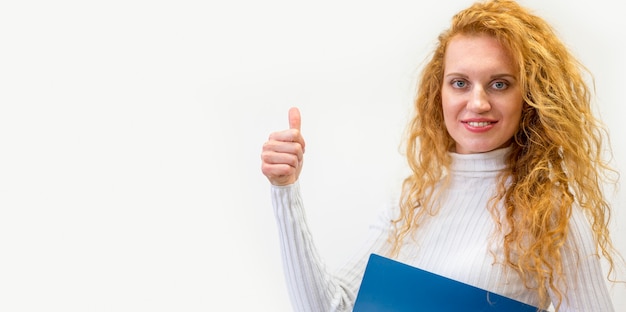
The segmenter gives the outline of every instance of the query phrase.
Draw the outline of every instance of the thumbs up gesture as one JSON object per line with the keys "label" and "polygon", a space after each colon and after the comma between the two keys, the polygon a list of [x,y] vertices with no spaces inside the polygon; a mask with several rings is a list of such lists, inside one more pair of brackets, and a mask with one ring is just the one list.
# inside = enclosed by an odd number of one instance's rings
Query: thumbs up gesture
{"label": "thumbs up gesture", "polygon": [[272,133],[264,144],[261,156],[262,162],[262,172],[267,177],[271,184],[281,186],[292,184],[296,182],[302,169],[305,143],[300,131],[301,119],[300,113],[298,109],[294,107],[289,110],[289,129]]}

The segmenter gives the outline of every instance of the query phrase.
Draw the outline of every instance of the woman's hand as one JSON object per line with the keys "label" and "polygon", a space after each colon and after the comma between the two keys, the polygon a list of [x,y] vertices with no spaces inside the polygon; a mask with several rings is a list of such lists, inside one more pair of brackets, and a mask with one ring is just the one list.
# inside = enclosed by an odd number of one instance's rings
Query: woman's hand
{"label": "woman's hand", "polygon": [[301,119],[299,110],[293,106],[289,111],[289,129],[272,133],[269,137],[268,141],[264,144],[261,156],[262,162],[262,172],[267,177],[271,184],[281,186],[292,184],[296,182],[300,174],[303,163],[303,156],[305,148],[305,143],[300,131]]}

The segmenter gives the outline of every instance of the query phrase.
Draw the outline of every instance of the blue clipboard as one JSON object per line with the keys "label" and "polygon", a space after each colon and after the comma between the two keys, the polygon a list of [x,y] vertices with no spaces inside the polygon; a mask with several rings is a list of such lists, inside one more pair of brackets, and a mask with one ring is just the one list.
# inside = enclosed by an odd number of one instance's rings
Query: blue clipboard
{"label": "blue clipboard", "polygon": [[353,312],[397,312],[420,311],[455,312],[463,311],[468,312],[547,312],[538,308],[504,296],[489,292],[483,289],[416,268],[376,254],[371,253],[354,306]]}

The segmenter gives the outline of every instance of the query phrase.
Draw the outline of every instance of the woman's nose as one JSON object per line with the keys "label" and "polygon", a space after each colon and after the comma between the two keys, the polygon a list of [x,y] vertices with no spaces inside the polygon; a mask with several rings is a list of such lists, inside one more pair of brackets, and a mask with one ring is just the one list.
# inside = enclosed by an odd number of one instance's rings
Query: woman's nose
{"label": "woman's nose", "polygon": [[468,110],[478,113],[482,113],[490,110],[491,106],[489,102],[488,96],[483,87],[478,86],[473,88],[470,95],[467,106]]}

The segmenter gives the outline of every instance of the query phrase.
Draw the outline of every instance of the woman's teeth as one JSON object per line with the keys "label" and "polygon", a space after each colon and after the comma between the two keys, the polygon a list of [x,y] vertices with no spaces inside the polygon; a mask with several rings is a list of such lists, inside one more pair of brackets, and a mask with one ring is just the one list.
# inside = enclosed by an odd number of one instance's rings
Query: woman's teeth
{"label": "woman's teeth", "polygon": [[473,127],[483,127],[487,126],[491,124],[491,122],[468,122],[468,126],[469,125]]}

